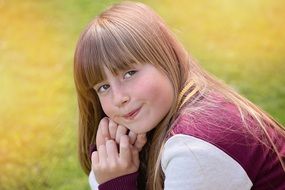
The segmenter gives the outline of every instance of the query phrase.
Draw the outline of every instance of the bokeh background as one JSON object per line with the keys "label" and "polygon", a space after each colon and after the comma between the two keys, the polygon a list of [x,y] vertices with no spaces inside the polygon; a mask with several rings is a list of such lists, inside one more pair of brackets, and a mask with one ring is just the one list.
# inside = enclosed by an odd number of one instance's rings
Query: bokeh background
{"label": "bokeh background", "polygon": [[[87,178],[80,168],[77,157],[77,117],[76,97],[73,80],[73,55],[76,43],[80,33],[90,20],[102,10],[116,1],[88,0],[0,0],[0,190],[7,190],[17,189],[26,190],[43,190],[50,189],[67,190],[88,189]],[[149,5],[161,15],[186,47],[202,66],[223,80],[249,99],[271,114],[284,125],[285,123],[285,63],[285,1],[281,0],[170,0],[143,1]]]}

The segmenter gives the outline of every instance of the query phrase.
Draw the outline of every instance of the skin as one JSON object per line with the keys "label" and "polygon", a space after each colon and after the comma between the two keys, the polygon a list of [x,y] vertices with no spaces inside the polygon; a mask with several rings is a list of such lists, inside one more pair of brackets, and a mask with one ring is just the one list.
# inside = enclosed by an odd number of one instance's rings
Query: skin
{"label": "skin", "polygon": [[92,166],[97,182],[100,184],[120,176],[136,172],[139,167],[139,152],[146,142],[146,133],[155,127],[163,119],[170,109],[174,98],[174,92],[172,84],[166,75],[151,64],[139,64],[134,66],[129,70],[120,72],[115,77],[106,67],[104,70],[107,77],[105,81],[99,83],[94,86],[99,98],[103,110],[108,117],[102,119],[99,124],[96,138],[97,150],[92,153]]}
{"label": "skin", "polygon": [[[105,66],[104,70],[107,77],[106,80],[94,86],[97,93],[104,112],[110,118],[117,123],[126,127],[131,131],[137,134],[145,133],[153,129],[165,116],[169,112],[174,100],[174,90],[171,82],[165,74],[151,64],[134,64],[132,68],[126,71],[120,71],[118,75],[114,76]],[[128,114],[139,109],[138,113],[133,118],[125,117]]]}
{"label": "skin", "polygon": [[[120,142],[120,140],[121,136],[126,135],[128,131],[128,129],[124,126],[118,124],[109,118],[105,117],[100,121],[97,133],[96,140],[97,148],[101,145],[106,143],[107,140],[114,140],[118,145]],[[133,145],[140,151],[144,145],[146,141],[146,134],[136,134],[131,131],[129,131],[128,136],[131,144]]]}
{"label": "skin", "polygon": [[97,182],[100,184],[120,176],[136,172],[139,167],[139,152],[143,147],[147,141],[145,134],[137,134],[129,132],[129,135],[126,134],[128,130],[125,126],[119,125],[113,121],[106,117],[101,120],[99,125],[96,138],[97,150],[93,152],[91,157],[92,163],[92,169],[94,172]]}

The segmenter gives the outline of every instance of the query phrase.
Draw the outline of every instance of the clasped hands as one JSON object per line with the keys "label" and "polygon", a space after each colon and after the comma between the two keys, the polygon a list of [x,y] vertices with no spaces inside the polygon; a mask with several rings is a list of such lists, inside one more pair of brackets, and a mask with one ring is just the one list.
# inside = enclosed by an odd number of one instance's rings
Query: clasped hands
{"label": "clasped hands", "polygon": [[97,182],[101,184],[112,179],[138,171],[139,166],[140,162],[139,157],[139,152],[147,142],[146,134],[136,134],[131,131],[127,134],[128,130],[125,126],[119,125],[109,118],[105,117],[100,121],[97,132],[96,139],[97,151],[93,152],[91,157],[92,163],[92,169],[94,172]]}

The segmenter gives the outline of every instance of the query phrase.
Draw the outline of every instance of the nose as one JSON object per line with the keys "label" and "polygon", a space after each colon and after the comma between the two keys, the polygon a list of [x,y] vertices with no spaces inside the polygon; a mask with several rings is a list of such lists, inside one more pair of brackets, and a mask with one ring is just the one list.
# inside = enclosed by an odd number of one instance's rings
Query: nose
{"label": "nose", "polygon": [[121,107],[129,102],[130,98],[127,92],[122,86],[118,85],[114,86],[113,87],[113,97],[112,95],[114,105],[118,107]]}

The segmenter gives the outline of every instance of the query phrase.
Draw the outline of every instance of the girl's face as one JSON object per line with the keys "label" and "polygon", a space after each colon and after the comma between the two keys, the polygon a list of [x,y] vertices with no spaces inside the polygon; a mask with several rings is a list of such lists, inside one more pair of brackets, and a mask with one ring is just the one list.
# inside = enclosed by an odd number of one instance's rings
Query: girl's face
{"label": "girl's face", "polygon": [[123,125],[135,133],[146,133],[155,127],[166,115],[169,111],[174,101],[174,90],[171,82],[166,75],[151,64],[136,64],[129,70],[119,72],[115,77],[106,67],[103,68],[107,78],[106,80],[95,85],[94,87],[99,97],[103,110],[107,116],[119,124]]}

